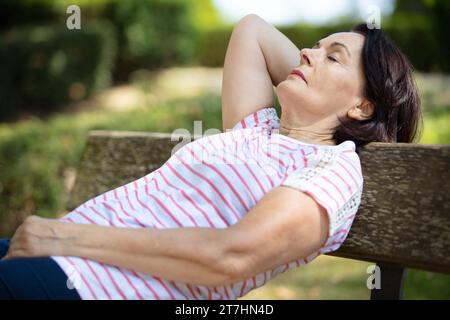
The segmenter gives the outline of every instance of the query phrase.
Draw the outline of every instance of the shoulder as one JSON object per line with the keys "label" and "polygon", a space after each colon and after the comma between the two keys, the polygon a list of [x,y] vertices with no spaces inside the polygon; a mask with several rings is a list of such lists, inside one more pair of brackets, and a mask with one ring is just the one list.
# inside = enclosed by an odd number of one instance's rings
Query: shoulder
{"label": "shoulder", "polygon": [[361,162],[359,156],[352,147],[353,142],[349,141],[350,142],[339,145],[339,148],[315,147],[316,152],[312,153],[305,165],[301,166],[297,169],[290,172],[286,178],[285,182],[297,184],[302,183],[313,183],[319,186],[323,183],[329,181],[337,185],[341,183],[346,183],[351,189],[356,190],[362,186],[363,180]]}
{"label": "shoulder", "polygon": [[353,177],[355,183],[358,187],[362,187],[363,181],[363,176],[361,162],[359,155],[354,150],[346,149],[339,152],[336,156],[334,165],[336,168],[340,168],[347,173]]}
{"label": "shoulder", "polygon": [[363,179],[360,161],[358,154],[350,148],[319,148],[315,160],[308,165],[290,173],[281,185],[292,188],[305,193],[311,197],[326,210],[330,219],[330,228],[329,232],[330,236],[338,232],[345,222],[354,217],[360,204],[363,186]]}

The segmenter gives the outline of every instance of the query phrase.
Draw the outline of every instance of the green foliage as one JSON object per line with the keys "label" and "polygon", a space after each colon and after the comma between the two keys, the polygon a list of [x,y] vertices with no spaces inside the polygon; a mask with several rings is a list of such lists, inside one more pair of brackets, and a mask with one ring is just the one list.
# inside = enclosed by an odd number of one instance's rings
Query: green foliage
{"label": "green foliage", "polygon": [[132,0],[128,1],[116,1],[111,19],[117,27],[119,34],[120,55],[119,68],[125,71],[125,78],[129,72],[138,68],[159,68],[171,65],[183,64],[191,60],[194,49],[196,35],[191,8],[188,2],[179,0]]}
{"label": "green foliage", "polygon": [[[422,71],[450,72],[450,49],[446,49],[450,42],[443,39],[426,17],[422,15],[413,16],[407,15],[398,15],[383,24],[383,29],[394,41],[408,57],[416,69]],[[196,63],[201,65],[218,67],[223,65],[227,45],[232,32],[233,26],[223,26],[218,28],[203,31],[199,36],[195,55]],[[299,25],[278,27],[278,29],[300,48],[309,47],[313,46],[318,40],[336,32],[348,31],[353,27],[353,23],[345,22],[339,24],[323,26]],[[449,31],[444,37],[448,37]],[[449,54],[445,53],[449,50]]]}
{"label": "green foliage", "polygon": [[201,32],[220,27],[226,25],[213,3],[213,0],[185,0],[190,2],[189,3],[192,10],[192,16],[194,23],[196,29]]}
{"label": "green foliage", "polygon": [[67,7],[71,5],[78,5],[81,9],[82,17],[82,21],[102,19],[111,4],[114,0],[18,0],[2,0],[0,6],[0,30],[5,30],[27,26],[32,27],[32,26],[45,25],[52,23],[58,24],[60,28],[65,26],[65,22],[68,15],[66,12]]}
{"label": "green foliage", "polygon": [[[199,35],[195,53],[196,63],[201,65],[218,67],[223,66],[224,59],[229,40],[233,29],[233,24],[212,29],[205,30]],[[332,33],[342,31],[348,30],[353,26],[348,23],[343,23],[338,25],[318,27],[302,24],[300,25],[276,27],[295,44],[300,48],[315,46],[313,45],[322,38]]]}
{"label": "green foliage", "polygon": [[[192,8],[193,1],[171,0],[105,0],[95,1],[79,0],[75,1],[61,0],[55,1],[45,0],[7,1],[1,4],[0,15],[0,29],[3,33],[0,39],[0,62],[2,70],[0,77],[0,120],[14,118],[21,112],[46,112],[69,102],[87,97],[95,90],[106,87],[114,77],[116,81],[127,80],[130,73],[139,68],[153,69],[171,65],[185,64],[191,61],[196,43],[196,36]],[[81,8],[81,30],[67,30],[65,9],[70,4],[78,4]]]}
{"label": "green foliage", "polygon": [[73,31],[51,25],[35,28],[15,29],[5,33],[0,39],[0,60],[2,72],[0,74],[0,120],[14,117],[19,111],[32,111],[53,109],[74,100],[78,100],[88,96],[94,91],[109,86],[111,79],[111,70],[115,59],[116,45],[111,26],[106,23],[85,25],[82,29]]}
{"label": "green foliage", "polygon": [[450,18],[450,1],[426,0],[397,0],[395,10],[393,14],[388,20],[389,29],[396,33],[394,39],[400,42],[406,53],[410,56],[413,63],[419,69],[423,71],[431,71],[450,72],[450,43],[448,38],[450,33],[450,25],[448,22]]}
{"label": "green foliage", "polygon": [[450,106],[446,106],[448,107],[435,108],[432,110],[425,113],[424,120],[424,127],[425,129],[422,138],[421,143],[432,144],[450,144]]}
{"label": "green foliage", "polygon": [[232,27],[222,27],[201,32],[198,38],[195,46],[194,63],[200,65],[210,67],[223,67],[224,60],[228,42],[232,32]]}
{"label": "green foliage", "polygon": [[[296,269],[292,269],[276,277],[264,286],[250,292],[240,300],[277,299],[284,299],[305,300],[314,299],[321,300],[325,299],[336,300],[369,300],[371,291],[367,289],[366,284],[368,276],[366,272],[367,267],[373,263],[349,259],[339,258],[325,255],[321,255],[311,262]],[[448,299],[450,295],[450,276],[446,274],[429,272],[413,269],[407,269],[403,293],[403,299],[407,300],[422,299]]]}
{"label": "green foliage", "polygon": [[[445,71],[446,68],[442,61],[438,58],[440,54],[440,46],[435,37],[430,36],[433,32],[429,25],[425,24],[420,27],[420,23],[416,26],[409,25],[411,24],[398,22],[395,27],[387,29],[388,34],[407,56],[416,70],[425,71]],[[427,55],[423,53],[427,51]]]}
{"label": "green foliage", "polygon": [[429,272],[411,269],[407,271],[404,286],[404,299],[432,299],[436,300],[443,299],[450,299],[450,277],[448,274]]}
{"label": "green foliage", "polygon": [[15,0],[2,0],[0,7],[0,31],[9,29],[13,27],[24,26],[29,26],[54,20],[57,18],[57,14],[52,9],[50,0],[44,0],[40,1],[34,0],[23,0],[19,1]]}

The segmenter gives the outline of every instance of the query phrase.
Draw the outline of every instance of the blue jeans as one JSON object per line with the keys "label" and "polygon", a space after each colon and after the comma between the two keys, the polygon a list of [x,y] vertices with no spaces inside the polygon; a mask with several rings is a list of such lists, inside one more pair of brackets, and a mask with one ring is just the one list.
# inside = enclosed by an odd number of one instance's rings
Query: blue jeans
{"label": "blue jeans", "polygon": [[[69,289],[67,286],[67,276],[59,266],[53,259],[46,257],[40,258],[21,258],[0,261],[0,300],[82,300],[75,289]],[[0,259],[5,256],[9,247],[9,240],[4,239],[0,239]]]}

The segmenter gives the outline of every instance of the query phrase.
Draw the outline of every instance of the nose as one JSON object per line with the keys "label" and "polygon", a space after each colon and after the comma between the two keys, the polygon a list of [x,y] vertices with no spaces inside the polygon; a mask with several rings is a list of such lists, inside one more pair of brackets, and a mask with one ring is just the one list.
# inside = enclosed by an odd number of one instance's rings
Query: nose
{"label": "nose", "polygon": [[312,49],[305,48],[301,50],[300,51],[300,65],[305,65],[312,66],[313,62],[311,52]]}

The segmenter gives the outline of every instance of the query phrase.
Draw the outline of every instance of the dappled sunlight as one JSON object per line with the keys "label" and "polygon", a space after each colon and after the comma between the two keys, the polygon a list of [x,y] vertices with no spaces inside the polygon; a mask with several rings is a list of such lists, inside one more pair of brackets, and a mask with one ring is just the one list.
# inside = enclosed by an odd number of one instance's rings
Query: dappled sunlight
{"label": "dappled sunlight", "polygon": [[213,68],[189,67],[181,68],[169,68],[158,71],[142,70],[135,71],[131,74],[129,83],[116,86],[103,90],[90,98],[76,103],[72,103],[68,111],[73,112],[76,110],[85,111],[103,110],[113,112],[123,112],[133,110],[147,110],[171,101],[183,99],[191,99],[206,95],[220,95],[221,91],[222,77],[222,68]]}
{"label": "dappled sunlight", "polygon": [[150,93],[145,93],[139,88],[135,86],[131,85],[120,85],[104,91],[98,96],[96,98],[99,107],[108,111],[126,111],[134,109],[143,109],[149,105],[153,105],[156,100],[154,96]]}
{"label": "dappled sunlight", "polygon": [[147,91],[153,95],[159,100],[165,100],[177,98],[187,98],[194,97],[201,94],[220,94],[221,90],[222,76],[222,68],[186,67],[184,68],[178,67],[156,71],[139,70],[131,74],[130,78],[133,85],[140,88],[144,91]]}

